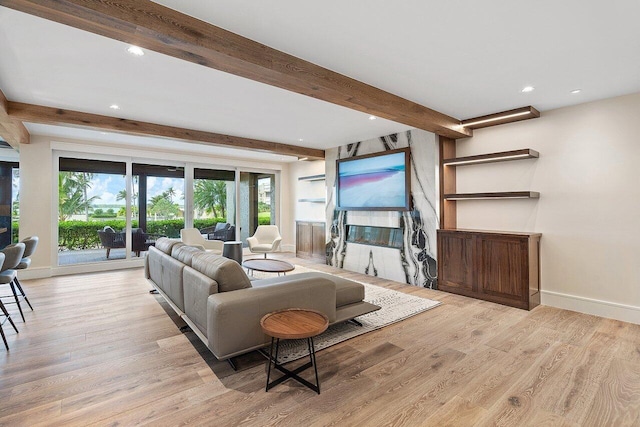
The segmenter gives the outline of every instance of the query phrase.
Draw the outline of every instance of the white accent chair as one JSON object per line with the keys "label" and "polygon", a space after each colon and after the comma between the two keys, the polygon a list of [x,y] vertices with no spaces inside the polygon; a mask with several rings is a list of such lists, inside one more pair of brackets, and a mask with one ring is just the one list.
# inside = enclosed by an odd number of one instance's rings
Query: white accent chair
{"label": "white accent chair", "polygon": [[220,240],[207,240],[203,237],[198,229],[194,228],[186,228],[180,230],[181,241],[186,245],[200,248],[207,251],[212,253],[222,255],[223,246],[224,242]]}
{"label": "white accent chair", "polygon": [[249,248],[252,253],[264,253],[264,257],[267,258],[267,253],[274,252],[279,248],[282,238],[276,225],[259,225],[257,228],[253,236],[247,238]]}

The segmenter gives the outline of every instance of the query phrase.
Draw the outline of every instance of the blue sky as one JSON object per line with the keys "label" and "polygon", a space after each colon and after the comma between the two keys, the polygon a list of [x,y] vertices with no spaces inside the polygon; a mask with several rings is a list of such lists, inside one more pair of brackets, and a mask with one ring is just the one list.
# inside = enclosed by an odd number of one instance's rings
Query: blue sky
{"label": "blue sky", "polygon": [[[97,196],[101,198],[95,201],[93,205],[118,205],[125,206],[125,200],[116,201],[116,198],[119,192],[125,188],[125,179],[122,175],[108,174],[96,174],[94,178],[92,187],[88,192],[88,197]],[[184,179],[163,177],[147,177],[147,185],[148,197],[149,199],[156,195],[160,194],[172,187],[173,187],[177,195],[173,197],[174,202],[182,206],[184,203],[183,197],[184,191]]]}

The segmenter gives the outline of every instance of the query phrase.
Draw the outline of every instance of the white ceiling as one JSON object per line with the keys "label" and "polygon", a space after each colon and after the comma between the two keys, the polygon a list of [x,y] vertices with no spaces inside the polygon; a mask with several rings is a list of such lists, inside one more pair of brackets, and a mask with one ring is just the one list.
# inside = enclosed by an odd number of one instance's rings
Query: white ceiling
{"label": "white ceiling", "polygon": [[[488,2],[419,0],[392,2],[386,0],[302,2],[294,0],[245,0],[211,1],[159,0],[161,4],[455,117],[463,119],[528,105],[546,110],[640,91],[640,1],[630,0],[604,2],[575,0],[526,2],[505,0]],[[9,100],[50,106],[322,149],[409,129],[404,125],[381,119],[370,121],[368,115],[152,52],[138,59],[128,54],[122,43],[0,7],[0,86]],[[50,132],[50,126],[28,126],[32,132]],[[532,93],[520,93],[527,84],[536,88]],[[123,108],[115,112],[107,107],[115,102]],[[583,92],[573,95],[569,91],[579,88]],[[76,131],[71,137],[84,137]]]}

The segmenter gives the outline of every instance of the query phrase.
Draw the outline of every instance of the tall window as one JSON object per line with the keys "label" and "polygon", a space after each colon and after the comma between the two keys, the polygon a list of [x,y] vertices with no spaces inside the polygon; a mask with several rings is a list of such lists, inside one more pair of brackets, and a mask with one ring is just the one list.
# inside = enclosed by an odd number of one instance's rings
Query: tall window
{"label": "tall window", "polygon": [[65,265],[95,262],[126,258],[125,249],[126,236],[125,199],[121,191],[125,188],[126,163],[67,158],[60,158],[59,163],[58,188],[58,265]]}
{"label": "tall window", "polygon": [[144,232],[156,237],[163,236],[174,238],[180,238],[180,231],[184,226],[184,204],[185,200],[184,191],[184,167],[179,167],[133,163],[134,194],[138,204],[137,208],[138,216],[137,227]]}
{"label": "tall window", "polygon": [[239,203],[241,231],[241,240],[246,243],[246,239],[254,233],[258,225],[276,224],[275,174],[240,172],[240,198]]}
{"label": "tall window", "polygon": [[13,162],[0,162],[0,249],[12,243],[17,241],[18,235],[18,225],[15,219],[15,207],[17,208],[14,202],[18,198],[17,176],[19,176],[18,164]]}
{"label": "tall window", "polygon": [[[194,227],[200,229],[204,234],[213,235],[217,225],[217,233],[215,237],[224,240],[235,240],[235,175],[233,171],[203,169],[197,168],[194,170],[193,193],[193,209]],[[226,231],[221,228],[225,227]]]}

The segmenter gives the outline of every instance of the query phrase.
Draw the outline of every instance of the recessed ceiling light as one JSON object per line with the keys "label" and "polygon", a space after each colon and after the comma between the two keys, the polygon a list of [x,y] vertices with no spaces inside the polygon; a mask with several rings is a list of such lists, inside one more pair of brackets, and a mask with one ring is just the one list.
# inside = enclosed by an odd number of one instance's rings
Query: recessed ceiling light
{"label": "recessed ceiling light", "polygon": [[527,86],[525,87],[520,91],[524,93],[532,92],[535,88],[532,86]]}
{"label": "recessed ceiling light", "polygon": [[370,115],[369,118],[369,120],[375,120],[376,118],[376,116]]}
{"label": "recessed ceiling light", "polygon": [[109,133],[102,131],[101,130],[100,134],[105,135],[107,135]]}
{"label": "recessed ceiling light", "polygon": [[573,89],[575,90],[571,90],[570,93],[573,94],[577,94],[581,92],[581,89]]}
{"label": "recessed ceiling light", "polygon": [[303,142],[305,140],[303,138],[299,138],[298,140],[299,142]]}
{"label": "recessed ceiling light", "polygon": [[143,56],[144,54],[144,52],[140,47],[132,45],[127,50],[129,53],[135,56]]}
{"label": "recessed ceiling light", "polygon": [[108,108],[115,110],[121,109],[120,108],[117,104],[113,104]]}

